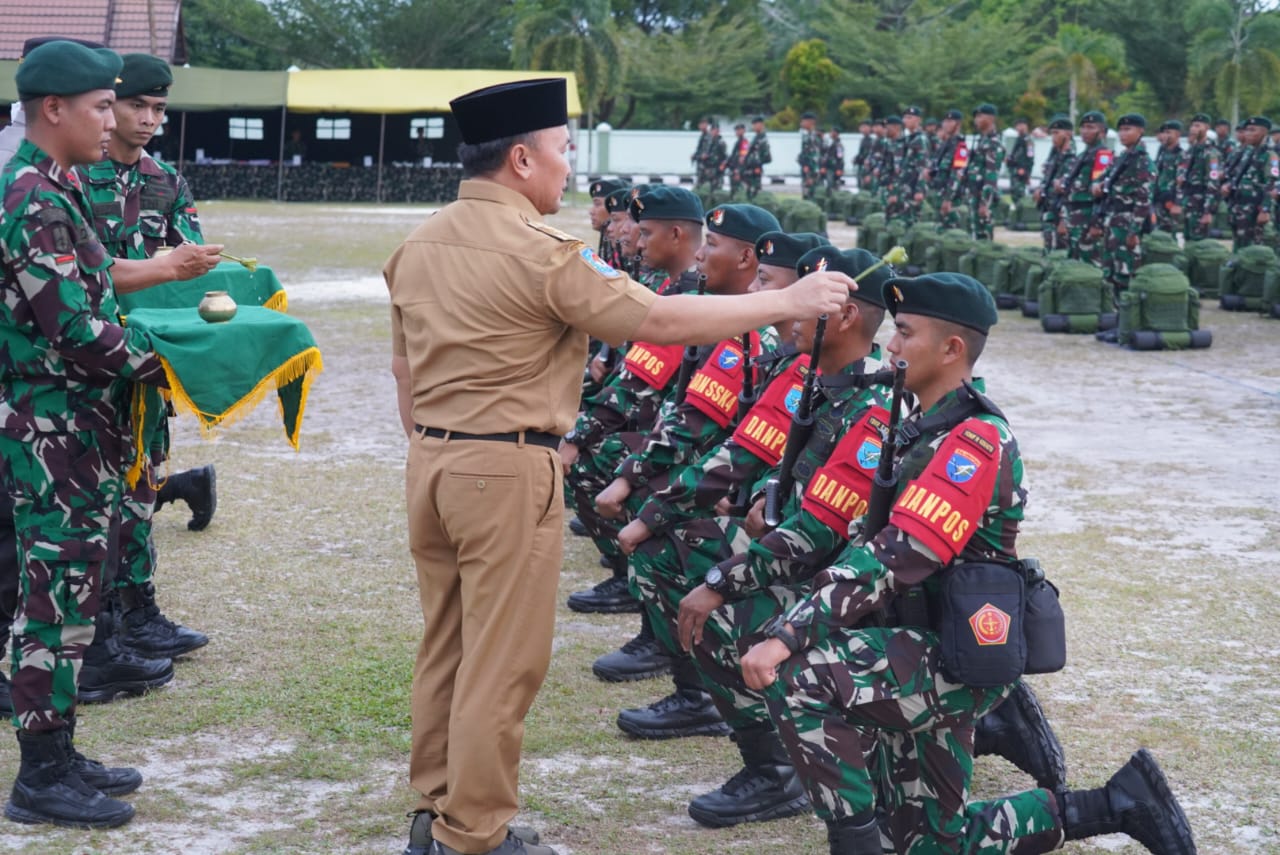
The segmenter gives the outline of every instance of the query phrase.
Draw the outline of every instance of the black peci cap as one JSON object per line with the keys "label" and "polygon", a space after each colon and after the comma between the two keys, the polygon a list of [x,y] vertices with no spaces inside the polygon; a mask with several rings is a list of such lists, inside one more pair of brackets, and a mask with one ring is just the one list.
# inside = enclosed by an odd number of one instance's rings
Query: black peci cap
{"label": "black peci cap", "polygon": [[540,78],[499,84],[471,92],[452,100],[450,104],[464,143],[473,145],[544,129],[566,125],[568,121],[565,78]]}

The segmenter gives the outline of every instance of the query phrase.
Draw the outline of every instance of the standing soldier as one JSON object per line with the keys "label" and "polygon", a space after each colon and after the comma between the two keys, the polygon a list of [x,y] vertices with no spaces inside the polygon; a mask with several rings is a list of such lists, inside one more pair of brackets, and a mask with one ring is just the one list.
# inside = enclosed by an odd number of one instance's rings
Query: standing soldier
{"label": "standing soldier", "polygon": [[728,151],[726,143],[720,132],[719,123],[713,120],[710,124],[711,140],[707,161],[708,181],[711,190],[718,190],[723,189],[725,172],[728,165]]}
{"label": "standing soldier", "polygon": [[1175,235],[1179,229],[1179,223],[1177,196],[1178,176],[1181,171],[1186,157],[1181,145],[1182,122],[1170,119],[1161,125],[1158,137],[1160,144],[1155,163],[1155,189],[1153,197],[1153,211],[1156,228]]}
{"label": "standing soldier", "polygon": [[968,150],[960,126],[963,117],[959,110],[952,109],[947,111],[942,122],[929,173],[929,189],[939,210],[940,228],[946,229],[959,227],[958,214],[953,213],[950,199],[952,184],[967,162]]}
{"label": "standing soldier", "polygon": [[1040,186],[1032,193],[1041,213],[1042,235],[1045,252],[1067,248],[1066,235],[1060,235],[1058,228],[1062,219],[1063,201],[1060,179],[1071,171],[1075,158],[1075,143],[1071,121],[1066,115],[1060,114],[1054,116],[1049,125],[1052,141],[1052,148],[1043,166]]}
{"label": "standing soldier", "polygon": [[930,116],[925,118],[923,124],[923,132],[925,136],[928,157],[932,160],[939,142],[939,121],[934,117]]}
{"label": "standing soldier", "polygon": [[829,197],[842,188],[844,175],[845,155],[843,144],[839,136],[840,128],[834,125],[830,131],[830,140],[822,153],[822,170],[825,180],[825,193]]}
{"label": "standing soldier", "polygon": [[880,165],[883,160],[886,141],[886,126],[884,120],[880,118],[873,118],[871,125],[872,129],[868,151],[862,168],[860,180],[860,190],[879,196],[882,183]]}
{"label": "standing soldier", "polygon": [[1228,163],[1234,154],[1237,147],[1236,142],[1232,135],[1232,125],[1226,118],[1220,118],[1214,125],[1217,147],[1219,151],[1224,165]]}
{"label": "standing soldier", "polygon": [[1243,122],[1243,140],[1237,159],[1222,185],[1222,195],[1228,200],[1233,237],[1233,251],[1262,242],[1264,226],[1270,221],[1270,195],[1280,175],[1280,156],[1267,145],[1267,135],[1271,128],[1271,120],[1262,116],[1253,116]]}
{"label": "standing soldier", "polygon": [[800,121],[800,151],[797,158],[802,180],[802,197],[807,200],[814,200],[821,163],[822,145],[821,138],[815,128],[817,116],[812,112],[804,112]]}
{"label": "standing soldier", "polygon": [[701,117],[698,122],[698,127],[700,134],[695,150],[691,157],[695,173],[695,183],[699,185],[703,184],[704,165],[711,143],[711,134],[709,129],[710,117]]}
{"label": "standing soldier", "polygon": [[977,240],[992,240],[994,235],[993,210],[999,199],[997,181],[1004,155],[1004,150],[999,141],[995,107],[988,103],[977,107],[973,114],[976,132],[976,137],[973,149],[970,153],[963,178],[963,195],[956,197],[968,202],[970,209],[970,230]]}
{"label": "standing soldier", "polygon": [[83,653],[91,641],[123,485],[122,468],[129,451],[129,383],[166,384],[164,368],[145,333],[120,326],[111,275],[112,260],[94,235],[89,204],[72,167],[97,161],[114,123],[113,90],[123,62],[115,52],[54,40],[30,50],[14,76],[27,121],[25,138],[3,173],[4,216],[0,222],[0,260],[4,268],[0,307],[0,488],[13,497],[12,522],[16,537],[22,585],[12,632],[12,704],[22,762],[5,813],[12,821],[95,828],[120,826],[133,816],[133,806],[109,797],[137,789],[142,777],[133,769],[110,769],[84,758],[73,744],[78,683]]}
{"label": "standing soldier", "polygon": [[751,144],[745,137],[745,123],[738,123],[734,125],[735,137],[733,144],[728,153],[726,164],[729,177],[729,187],[731,195],[737,196],[739,189],[747,190],[748,184],[748,156]]}
{"label": "standing soldier", "polygon": [[1080,135],[1085,147],[1076,157],[1069,171],[1055,181],[1055,189],[1064,201],[1066,217],[1059,220],[1058,231],[1060,238],[1065,238],[1070,257],[1096,264],[1100,261],[1096,239],[1092,231],[1094,199],[1092,184],[1103,176],[1112,159],[1112,153],[1103,145],[1106,129],[1106,119],[1100,111],[1088,111],[1081,117],[1079,125]]}
{"label": "standing soldier", "polygon": [[1117,129],[1122,148],[1099,181],[1095,181],[1091,189],[1095,197],[1091,238],[1104,238],[1102,266],[1106,277],[1117,295],[1127,288],[1133,273],[1141,264],[1141,236],[1150,216],[1153,174],[1151,159],[1141,140],[1146,123],[1142,114],[1125,114],[1118,120]]}
{"label": "standing soldier", "polygon": [[887,219],[899,219],[909,228],[917,221],[924,198],[923,188],[928,165],[928,144],[924,134],[919,128],[921,116],[920,107],[909,106],[902,116],[904,132],[900,145],[900,155],[895,164],[892,190],[886,212]]}
{"label": "standing soldier", "polygon": [[898,164],[901,159],[903,148],[902,138],[903,124],[902,118],[897,115],[891,115],[885,118],[885,135],[879,143],[876,171],[881,203],[884,208],[887,220],[890,215],[891,206],[889,199],[896,196],[896,183],[895,178]]}
{"label": "standing soldier", "polygon": [[1007,168],[1009,176],[1011,200],[1015,206],[1028,191],[1034,164],[1034,141],[1029,132],[1029,121],[1024,117],[1017,117],[1014,125],[1017,135],[1007,155]]}
{"label": "standing soldier", "polygon": [[752,120],[752,127],[754,134],[748,153],[748,173],[746,177],[748,197],[752,199],[761,191],[764,166],[772,162],[771,150],[765,129],[765,120],[763,116],[757,115]]}
{"label": "standing soldier", "polygon": [[866,163],[871,150],[875,142],[870,121],[865,120],[859,123],[859,131],[860,137],[858,149],[852,162],[859,191],[864,190],[866,185]]}
{"label": "standing soldier", "polygon": [[1207,114],[1197,113],[1191,119],[1189,129],[1189,148],[1178,172],[1176,193],[1177,205],[1173,213],[1182,215],[1183,232],[1186,242],[1208,238],[1214,214],[1219,204],[1222,163],[1220,150],[1207,138],[1211,119]]}

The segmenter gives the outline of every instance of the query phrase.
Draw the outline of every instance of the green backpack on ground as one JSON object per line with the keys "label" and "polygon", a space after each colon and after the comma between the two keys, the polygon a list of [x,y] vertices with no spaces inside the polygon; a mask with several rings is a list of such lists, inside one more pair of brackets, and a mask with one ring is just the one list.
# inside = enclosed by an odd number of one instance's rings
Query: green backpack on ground
{"label": "green backpack on ground", "polygon": [[838,190],[828,196],[825,201],[825,210],[828,219],[844,221],[850,214],[854,196],[853,192],[846,190]]}
{"label": "green backpack on ground", "polygon": [[1174,265],[1162,263],[1146,264],[1133,275],[1127,289],[1119,294],[1116,339],[1119,344],[1138,350],[1201,348],[1210,346],[1212,339],[1210,331],[1199,329],[1200,299],[1198,292],[1191,287],[1188,277]]}
{"label": "green backpack on ground", "polygon": [[961,229],[950,229],[942,232],[940,258],[937,271],[957,272],[961,270],[960,259],[973,248],[974,240],[968,231]]}
{"label": "green backpack on ground", "polygon": [[1266,317],[1280,319],[1280,276],[1272,276],[1266,280],[1260,310]]}
{"label": "green backpack on ground", "polygon": [[1217,210],[1215,211],[1209,231],[1209,236],[1215,238],[1232,239],[1232,230],[1230,220],[1229,207],[1225,201],[1219,203]]}
{"label": "green backpack on ground", "polygon": [[879,257],[883,257],[893,246],[905,244],[908,227],[901,220],[893,220],[886,225],[884,229],[877,234],[877,241],[874,250],[870,246],[866,247]]}
{"label": "green backpack on ground", "polygon": [[1186,271],[1191,284],[1202,297],[1217,297],[1219,293],[1219,270],[1231,255],[1229,249],[1219,241],[1210,238],[1188,242],[1183,250],[1186,261]]}
{"label": "green backpack on ground", "polygon": [[996,295],[997,308],[1012,309],[1021,306],[1026,294],[1027,274],[1033,264],[1039,264],[1044,258],[1043,249],[1037,246],[1019,246],[1011,249],[1008,257],[1009,269],[1009,286],[1007,291]]}
{"label": "green backpack on ground", "polygon": [[1257,245],[1242,248],[1228,259],[1220,269],[1219,284],[1221,309],[1233,311],[1248,310],[1258,311],[1263,309],[1263,299],[1268,289],[1268,281],[1274,281],[1280,274],[1280,261],[1270,247]]}
{"label": "green backpack on ground", "polygon": [[1171,264],[1182,270],[1186,269],[1186,259],[1175,237],[1168,232],[1157,230],[1143,237],[1141,243],[1143,264]]}
{"label": "green backpack on ground", "polygon": [[1023,287],[1023,296],[1021,306],[1023,316],[1033,318],[1039,317],[1039,289],[1052,268],[1056,265],[1069,260],[1068,250],[1055,250],[1046,254],[1038,260],[1027,260],[1027,270]]}
{"label": "green backpack on ground", "polygon": [[1009,214],[1006,227],[1014,231],[1038,231],[1041,226],[1041,213],[1030,195],[1024,195],[1017,203],[1009,208]]}
{"label": "green backpack on ground", "polygon": [[1093,333],[1115,327],[1116,315],[1112,307],[1111,288],[1105,281],[1102,270],[1088,263],[1075,260],[1067,260],[1054,265],[1040,285],[1038,295],[1039,311],[1042,327],[1047,332]]}
{"label": "green backpack on ground", "polygon": [[789,233],[810,232],[825,235],[827,218],[825,213],[819,205],[813,202],[805,200],[800,200],[785,211],[781,223],[784,231]]}
{"label": "green backpack on ground", "polygon": [[850,217],[851,222],[847,221],[851,225],[858,225],[864,223],[867,217],[882,210],[882,206],[878,198],[872,193],[862,192],[854,195]]}
{"label": "green backpack on ground", "polygon": [[886,228],[886,215],[882,212],[875,212],[867,215],[861,220],[857,239],[857,246],[874,253],[875,248],[878,244],[879,234]]}
{"label": "green backpack on ground", "polygon": [[927,258],[931,248],[939,246],[941,241],[941,236],[938,230],[938,223],[931,221],[918,221],[908,232],[904,238],[910,259],[903,272],[907,275],[915,276],[930,272],[927,267]]}
{"label": "green backpack on ground", "polygon": [[994,295],[1009,292],[1009,265],[1008,261],[1009,247],[1003,244],[985,240],[975,242],[972,248],[960,260],[961,273],[968,275],[982,283]]}
{"label": "green backpack on ground", "polygon": [[779,198],[771,192],[767,191],[761,191],[752,199],[748,201],[772,214],[781,221],[780,213],[781,209]]}

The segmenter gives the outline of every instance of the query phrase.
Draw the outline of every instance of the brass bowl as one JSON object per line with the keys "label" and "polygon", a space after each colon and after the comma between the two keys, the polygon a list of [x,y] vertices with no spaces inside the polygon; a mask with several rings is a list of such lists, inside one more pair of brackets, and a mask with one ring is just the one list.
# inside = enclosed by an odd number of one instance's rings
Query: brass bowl
{"label": "brass bowl", "polygon": [[226,291],[208,291],[198,305],[198,312],[201,318],[209,323],[217,323],[229,321],[237,313],[237,305]]}

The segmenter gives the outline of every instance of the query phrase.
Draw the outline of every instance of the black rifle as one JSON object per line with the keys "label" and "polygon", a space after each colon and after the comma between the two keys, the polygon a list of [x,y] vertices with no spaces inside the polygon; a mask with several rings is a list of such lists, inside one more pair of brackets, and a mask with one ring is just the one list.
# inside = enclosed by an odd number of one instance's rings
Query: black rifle
{"label": "black rifle", "polygon": [[[746,413],[756,402],[759,396],[755,386],[755,367],[750,354],[750,333],[743,333],[741,340],[741,344],[744,355],[744,369],[743,386],[738,399],[738,405],[733,426],[740,424]],[[749,480],[744,480],[730,509],[730,516],[745,516],[748,510],[747,504],[750,499],[751,484]]]}
{"label": "black rifle", "polygon": [[874,479],[868,509],[862,524],[863,541],[868,541],[887,525],[891,506],[896,496],[897,478],[894,467],[907,362],[903,360],[897,360],[895,365],[891,403],[887,433],[882,442],[877,469]]}
{"label": "black rifle", "polygon": [[[700,348],[695,345],[690,345],[685,348],[678,376],[675,399],[678,402],[682,400],[694,373],[698,365]],[[707,283],[707,277],[703,274],[699,274],[696,294],[700,296],[705,294]]]}
{"label": "black rifle", "polygon": [[781,510],[794,485],[793,469],[813,430],[813,397],[825,328],[829,316],[825,314],[818,317],[815,329],[809,369],[805,376],[801,395],[789,430],[779,471],[779,477],[770,479],[766,485],[765,523],[773,529],[781,524]]}

